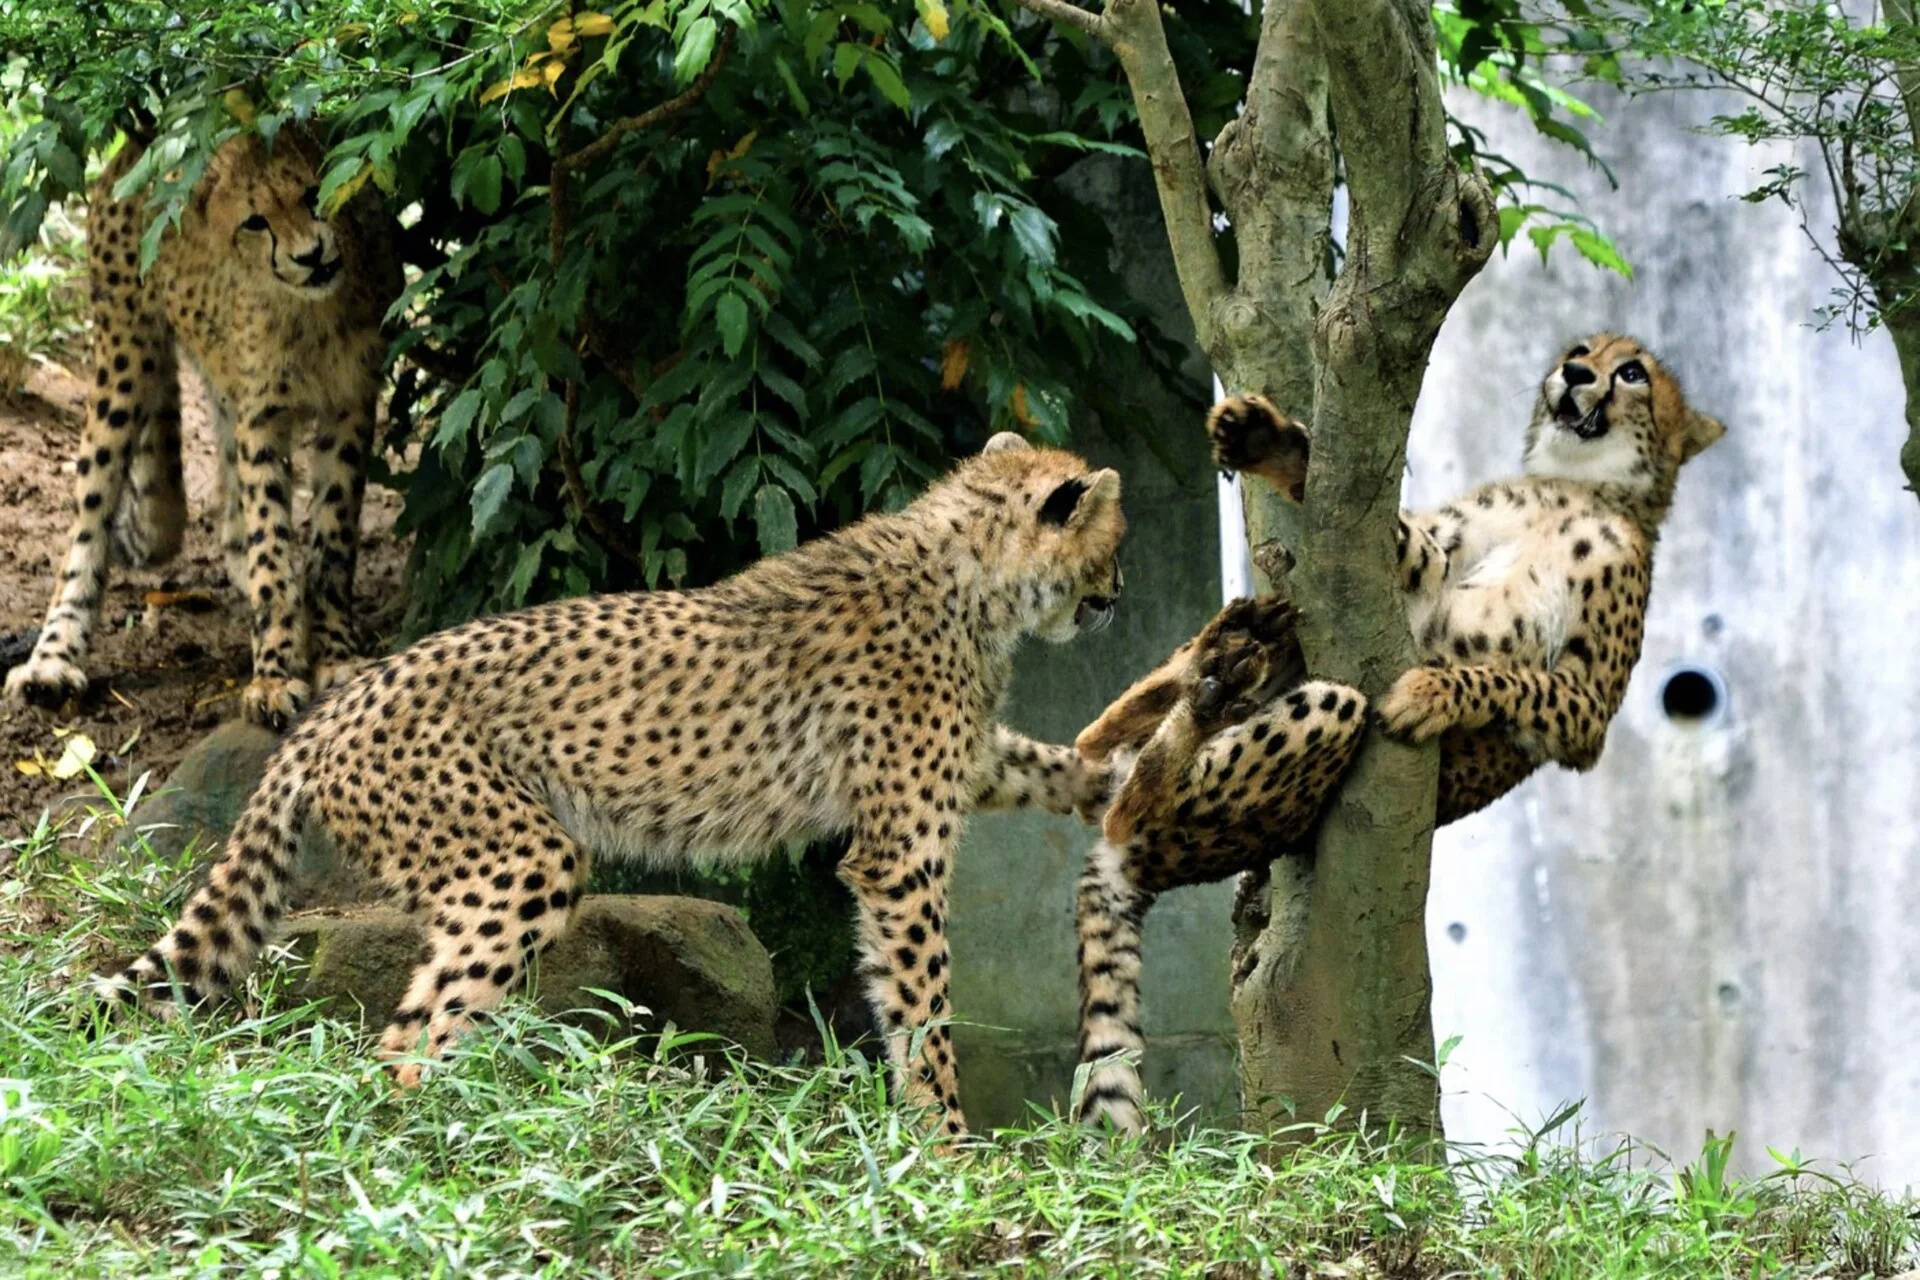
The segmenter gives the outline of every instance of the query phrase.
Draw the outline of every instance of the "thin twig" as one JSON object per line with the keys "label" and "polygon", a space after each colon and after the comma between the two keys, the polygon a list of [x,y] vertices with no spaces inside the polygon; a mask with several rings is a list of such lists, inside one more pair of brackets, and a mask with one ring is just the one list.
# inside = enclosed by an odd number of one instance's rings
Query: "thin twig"
{"label": "thin twig", "polygon": [[563,429],[558,438],[556,452],[570,501],[593,533],[610,552],[640,573],[644,581],[645,565],[641,558],[625,542],[594,506],[587,490],[572,443],[572,435],[578,410],[579,388],[577,383],[568,381],[564,394],[565,417]]}

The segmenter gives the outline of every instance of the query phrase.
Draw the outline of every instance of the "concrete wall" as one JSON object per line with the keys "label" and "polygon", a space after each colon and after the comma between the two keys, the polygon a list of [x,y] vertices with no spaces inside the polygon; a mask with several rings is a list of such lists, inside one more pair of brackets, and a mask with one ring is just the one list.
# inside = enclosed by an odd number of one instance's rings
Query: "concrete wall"
{"label": "concrete wall", "polygon": [[[1074,887],[1093,833],[1075,821],[1035,815],[979,815],[970,821],[956,868],[950,925],[963,1103],[975,1127],[1018,1121],[1026,1099],[1065,1102],[1076,1054],[1077,1000],[1073,914]],[[1132,390],[1156,406],[1146,419],[1117,434],[1077,420],[1075,446],[1097,463],[1120,469],[1130,530],[1121,558],[1126,587],[1111,628],[1061,647],[1031,640],[1020,654],[1006,720],[1045,741],[1068,742],[1127,685],[1192,635],[1219,607],[1219,542],[1214,472],[1194,414],[1148,380]],[[1234,1044],[1227,1006],[1226,958],[1230,884],[1172,894],[1150,917],[1144,942],[1150,965],[1145,985],[1149,1085],[1163,1096],[1177,1091],[1216,1116],[1230,1111],[1235,1092]],[[1155,197],[1144,168],[1100,158],[1077,166],[1071,178],[1109,214],[1120,264],[1133,296],[1187,326]],[[1176,467],[1164,466],[1144,445],[1144,434],[1156,434]],[[1143,369],[1115,369],[1116,381],[1141,382]],[[1196,352],[1191,368],[1205,370]]]}
{"label": "concrete wall", "polygon": [[[1920,925],[1920,502],[1901,488],[1902,388],[1889,342],[1808,327],[1834,282],[1785,208],[1737,201],[1768,165],[1798,158],[1687,132],[1731,104],[1680,95],[1607,104],[1596,138],[1621,179],[1617,194],[1574,159],[1548,151],[1516,117],[1463,101],[1455,106],[1489,128],[1491,147],[1572,188],[1638,269],[1632,284],[1591,268],[1563,247],[1547,267],[1524,241],[1474,282],[1444,328],[1417,414],[1407,490],[1412,503],[1431,503],[1514,467],[1535,384],[1558,343],[1600,327],[1636,333],[1680,371],[1694,403],[1727,423],[1728,437],[1687,468],[1659,553],[1646,649],[1599,767],[1586,777],[1551,769],[1487,812],[1440,833],[1430,904],[1437,1037],[1465,1036],[1443,1076],[1450,1135],[1485,1142],[1584,1096],[1587,1131],[1627,1131],[1681,1159],[1697,1154],[1705,1130],[1739,1130],[1743,1165],[1766,1167],[1766,1144],[1835,1160],[1867,1159],[1860,1172],[1892,1186],[1920,1181]],[[1679,664],[1697,664],[1724,680],[1722,712],[1702,723],[1677,723],[1662,712],[1662,679]]]}

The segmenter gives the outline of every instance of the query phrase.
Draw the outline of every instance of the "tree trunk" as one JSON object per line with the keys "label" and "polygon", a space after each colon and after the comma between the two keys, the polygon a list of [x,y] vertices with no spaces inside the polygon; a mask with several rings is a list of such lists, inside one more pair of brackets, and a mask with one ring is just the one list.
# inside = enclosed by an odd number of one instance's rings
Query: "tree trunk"
{"label": "tree trunk", "polygon": [[[1268,0],[1244,113],[1222,133],[1204,173],[1155,0],[1110,0],[1098,15],[1061,0],[1019,0],[1026,8],[1104,39],[1120,58],[1135,96],[1181,282],[1200,341],[1229,391],[1260,391],[1311,425],[1314,441],[1305,508],[1294,510],[1265,495],[1249,500],[1249,532],[1256,545],[1278,535],[1299,561],[1291,582],[1310,668],[1378,696],[1414,658],[1394,568],[1394,534],[1408,429],[1430,348],[1446,311],[1497,243],[1497,222],[1486,183],[1456,170],[1446,145],[1430,13],[1420,0]],[[1311,878],[1295,858],[1280,859],[1265,892],[1243,893],[1237,910],[1233,1010],[1241,1035],[1243,1100],[1260,1119],[1325,1119],[1333,1110],[1438,1133],[1437,1081],[1419,1065],[1434,1059],[1424,923],[1437,753],[1372,739],[1321,824]],[[1345,267],[1328,292],[1336,123],[1352,201]],[[1208,181],[1228,213],[1238,248],[1238,278],[1229,286],[1213,242]]]}

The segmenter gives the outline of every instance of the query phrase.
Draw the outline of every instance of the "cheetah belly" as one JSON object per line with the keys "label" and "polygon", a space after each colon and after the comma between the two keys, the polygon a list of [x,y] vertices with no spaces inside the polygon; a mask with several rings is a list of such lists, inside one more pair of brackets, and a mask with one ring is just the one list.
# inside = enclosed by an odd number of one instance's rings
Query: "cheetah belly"
{"label": "cheetah belly", "polygon": [[1514,539],[1491,545],[1444,595],[1435,608],[1441,626],[1433,630],[1428,656],[1455,662],[1491,662],[1503,665],[1533,665],[1551,667],[1557,660],[1567,637],[1572,605],[1566,577],[1532,547],[1529,539]]}
{"label": "cheetah belly", "polygon": [[[635,860],[655,869],[755,863],[785,848],[848,830],[853,824],[852,810],[844,798],[849,790],[838,768],[821,764],[838,758],[812,741],[815,735],[805,733],[792,746],[755,757],[769,767],[753,767],[753,760],[718,763],[703,776],[683,780],[662,775],[636,775],[622,788],[551,786],[547,795],[551,808],[566,831],[596,856]],[[732,772],[735,764],[745,764],[737,777]]]}

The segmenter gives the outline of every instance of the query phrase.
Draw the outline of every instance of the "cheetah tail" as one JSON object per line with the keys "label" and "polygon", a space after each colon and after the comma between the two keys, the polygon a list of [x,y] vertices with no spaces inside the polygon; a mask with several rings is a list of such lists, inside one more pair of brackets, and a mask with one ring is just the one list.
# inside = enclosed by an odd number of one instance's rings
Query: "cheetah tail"
{"label": "cheetah tail", "polygon": [[300,828],[306,810],[305,765],[287,742],[270,760],[263,779],[236,823],[205,885],[192,896],[175,927],[121,973],[97,980],[95,995],[110,1007],[135,1005],[166,1006],[176,983],[186,1005],[198,1006],[240,981],[282,917],[285,892],[295,866]]}

